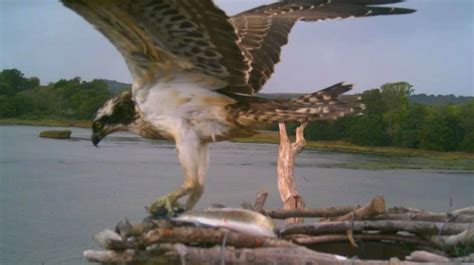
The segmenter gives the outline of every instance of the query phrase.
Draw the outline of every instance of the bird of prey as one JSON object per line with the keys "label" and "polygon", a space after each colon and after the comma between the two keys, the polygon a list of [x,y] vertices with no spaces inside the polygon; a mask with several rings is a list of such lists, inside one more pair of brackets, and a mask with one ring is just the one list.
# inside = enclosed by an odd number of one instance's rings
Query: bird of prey
{"label": "bird of prey", "polygon": [[117,48],[124,58],[133,78],[132,90],[107,102],[98,112],[93,124],[92,142],[96,145],[108,134],[121,129],[128,129],[141,135],[153,138],[163,137],[175,141],[178,157],[184,171],[185,181],[181,187],[151,204],[148,211],[155,213],[165,209],[171,212],[181,197],[188,196],[185,208],[192,209],[203,193],[205,177],[208,165],[208,143],[251,133],[250,127],[263,122],[275,122],[325,120],[360,113],[363,107],[354,97],[338,98],[341,94],[351,89],[349,85],[338,84],[315,93],[287,100],[266,100],[255,96],[272,74],[280,56],[281,47],[287,43],[289,32],[297,21],[316,21],[357,17],[410,13],[415,11],[410,9],[378,6],[384,4],[402,2],[398,0],[285,0],[261,6],[230,17],[209,0],[62,0],[65,5],[75,11],[98,29]]}

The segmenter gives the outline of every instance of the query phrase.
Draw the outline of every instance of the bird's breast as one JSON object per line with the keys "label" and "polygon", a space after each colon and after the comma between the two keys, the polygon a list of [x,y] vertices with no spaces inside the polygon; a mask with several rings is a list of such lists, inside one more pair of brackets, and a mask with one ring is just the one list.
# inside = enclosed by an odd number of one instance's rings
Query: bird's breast
{"label": "bird's breast", "polygon": [[175,139],[184,130],[192,129],[201,140],[208,139],[216,139],[223,135],[228,134],[233,125],[229,121],[229,114],[226,108],[227,105],[235,103],[233,99],[206,88],[194,83],[160,83],[146,90],[146,95],[136,100],[138,106],[143,114],[143,117],[158,131],[163,135],[169,135]]}

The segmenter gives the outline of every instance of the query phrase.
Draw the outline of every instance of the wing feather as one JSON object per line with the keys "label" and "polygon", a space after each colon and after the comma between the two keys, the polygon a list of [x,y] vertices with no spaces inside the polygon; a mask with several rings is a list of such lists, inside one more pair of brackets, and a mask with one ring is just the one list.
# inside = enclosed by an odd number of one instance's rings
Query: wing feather
{"label": "wing feather", "polygon": [[252,92],[247,88],[249,74],[251,67],[248,59],[238,44],[240,39],[225,13],[214,5],[211,0],[145,0],[141,1],[127,0],[62,0],[65,5],[75,11],[93,25],[101,32],[114,44],[125,59],[134,79],[143,82],[154,82],[163,77],[168,78],[179,72],[186,72],[198,74],[212,79],[221,80],[219,87],[226,87],[230,91],[236,91],[244,93]]}
{"label": "wing feather", "polygon": [[288,36],[295,23],[300,20],[305,21],[316,21],[354,17],[374,16],[379,15],[402,14],[414,12],[414,10],[401,8],[381,7],[375,7],[372,5],[379,5],[402,2],[399,0],[286,0],[258,7],[233,16],[230,20],[237,30],[238,34],[242,40],[239,45],[250,54],[252,68],[249,79],[249,86],[253,88],[254,93],[258,92],[270,77],[274,70],[274,66],[280,59],[281,47],[287,44],[288,40]]}

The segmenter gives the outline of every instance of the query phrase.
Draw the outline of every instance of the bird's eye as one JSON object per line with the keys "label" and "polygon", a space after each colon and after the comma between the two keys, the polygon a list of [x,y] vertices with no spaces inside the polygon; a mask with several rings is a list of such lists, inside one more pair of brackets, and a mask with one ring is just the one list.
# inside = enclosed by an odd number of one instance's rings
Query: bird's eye
{"label": "bird's eye", "polygon": [[103,125],[102,124],[102,123],[98,121],[97,120],[94,124],[95,127],[99,129],[101,129]]}

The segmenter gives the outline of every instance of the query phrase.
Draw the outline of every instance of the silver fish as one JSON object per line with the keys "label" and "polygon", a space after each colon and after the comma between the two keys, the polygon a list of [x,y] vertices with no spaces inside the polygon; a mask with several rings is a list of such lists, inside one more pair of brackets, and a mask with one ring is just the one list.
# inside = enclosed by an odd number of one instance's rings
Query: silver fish
{"label": "silver fish", "polygon": [[200,211],[188,211],[172,219],[174,221],[197,224],[198,225],[205,225],[213,227],[219,227],[226,228],[247,234],[259,236],[276,237],[275,230],[276,230],[276,226],[272,219],[257,212],[238,208],[212,208]]}

